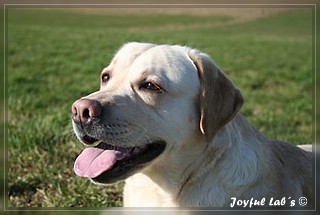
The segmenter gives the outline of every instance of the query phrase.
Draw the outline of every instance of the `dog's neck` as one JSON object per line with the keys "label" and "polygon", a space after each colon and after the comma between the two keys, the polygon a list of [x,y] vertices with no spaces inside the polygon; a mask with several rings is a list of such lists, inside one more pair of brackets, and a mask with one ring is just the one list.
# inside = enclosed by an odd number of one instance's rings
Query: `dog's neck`
{"label": "dog's neck", "polygon": [[[219,189],[223,202],[223,195],[227,195],[227,187],[234,187],[243,187],[250,185],[258,180],[259,175],[253,173],[258,172],[256,168],[261,168],[262,163],[257,161],[264,156],[261,152],[268,153],[266,150],[261,150],[261,147],[264,148],[265,137],[258,132],[240,113],[234,119],[218,132],[210,144],[206,143],[205,138],[203,138],[203,142],[196,142],[190,139],[190,143],[180,144],[187,148],[182,148],[178,152],[170,153],[172,157],[163,157],[164,161],[160,162],[161,166],[156,163],[142,173],[147,176],[159,187],[172,198],[173,202],[178,205],[183,204],[183,199],[180,198],[184,192],[188,192],[189,187],[200,190],[205,189],[202,193],[206,193],[206,189]],[[259,151],[253,151],[258,147],[252,147],[252,143],[261,145]],[[201,187],[203,184],[209,185],[213,187]],[[204,183],[203,179],[211,181]],[[226,191],[220,191],[225,187]],[[179,152],[180,156],[175,155]],[[190,146],[191,150],[187,147]],[[193,184],[193,186],[188,185]]]}

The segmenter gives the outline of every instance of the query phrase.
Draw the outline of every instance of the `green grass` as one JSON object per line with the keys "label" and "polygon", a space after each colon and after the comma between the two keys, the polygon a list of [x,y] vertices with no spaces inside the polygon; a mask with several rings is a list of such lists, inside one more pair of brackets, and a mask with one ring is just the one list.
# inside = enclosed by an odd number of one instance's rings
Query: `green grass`
{"label": "green grass", "polygon": [[99,186],[91,184],[88,180],[76,176],[73,172],[73,162],[82,147],[73,134],[70,119],[70,105],[78,98],[99,89],[99,73],[108,63],[117,49],[126,41],[136,41],[179,44],[192,46],[210,54],[242,91],[246,101],[241,111],[260,131],[270,137],[298,144],[312,144],[312,78],[313,74],[312,61],[312,13],[307,11],[284,13],[239,24],[230,24],[231,17],[176,15],[135,15],[85,14],[43,9],[30,10],[9,8],[7,27],[8,37],[7,64],[8,120],[7,124],[8,134],[6,146],[8,151],[7,199],[9,207],[114,207],[121,206],[121,195],[122,183],[110,186]]}

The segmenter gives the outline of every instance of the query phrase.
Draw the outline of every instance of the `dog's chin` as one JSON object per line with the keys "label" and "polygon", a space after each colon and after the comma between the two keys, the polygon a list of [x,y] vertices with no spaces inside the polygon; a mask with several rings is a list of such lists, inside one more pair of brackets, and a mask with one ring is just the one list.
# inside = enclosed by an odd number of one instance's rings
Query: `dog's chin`
{"label": "dog's chin", "polygon": [[[154,160],[163,153],[166,147],[166,142],[161,140],[157,140],[140,146],[130,147],[120,147],[113,145],[107,143],[102,141],[95,147],[88,148],[84,150],[82,154],[88,154],[85,150],[89,151],[98,151],[99,155],[97,157],[102,156],[106,156],[102,159],[106,160],[111,159],[112,161],[108,161],[107,166],[101,167],[102,162],[95,166],[101,166],[100,170],[96,170],[97,167],[91,167],[92,165],[85,171],[89,172],[96,171],[96,173],[77,173],[77,165],[84,165],[79,161],[81,156],[80,154],[75,163],[75,172],[80,176],[90,178],[94,183],[103,184],[109,184],[114,183],[127,178],[140,171],[147,166]],[[85,136],[80,140],[88,145],[88,141],[93,143],[98,141],[91,137]],[[84,160],[89,155],[84,155],[81,159]],[[112,159],[107,157],[108,153],[109,154],[111,154]],[[96,162],[93,159],[91,162],[92,163]],[[90,170],[90,168],[95,169],[95,170]],[[93,158],[97,160],[99,159]]]}

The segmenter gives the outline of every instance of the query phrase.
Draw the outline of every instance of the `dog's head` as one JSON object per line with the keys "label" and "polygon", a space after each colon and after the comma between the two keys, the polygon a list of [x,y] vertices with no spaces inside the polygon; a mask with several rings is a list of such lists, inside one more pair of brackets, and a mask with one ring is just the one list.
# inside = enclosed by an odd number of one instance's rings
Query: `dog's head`
{"label": "dog's head", "polygon": [[77,175],[90,178],[94,181],[100,183],[111,183],[126,178],[152,163],[157,161],[159,157],[177,153],[184,143],[196,140],[211,142],[218,130],[230,121],[238,112],[243,102],[241,94],[207,55],[188,47],[139,43],[130,43],[125,45],[120,49],[111,62],[101,73],[101,79],[100,90],[78,100],[72,106],[72,120],[75,133],[82,143],[88,146],[78,157],[74,167]]}

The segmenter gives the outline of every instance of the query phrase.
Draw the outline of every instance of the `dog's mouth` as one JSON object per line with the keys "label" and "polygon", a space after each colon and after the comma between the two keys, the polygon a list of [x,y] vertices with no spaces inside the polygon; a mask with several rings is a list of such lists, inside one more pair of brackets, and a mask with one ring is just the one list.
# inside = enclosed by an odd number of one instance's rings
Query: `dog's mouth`
{"label": "dog's mouth", "polygon": [[[146,144],[142,146],[128,147],[118,147],[102,141],[97,145],[98,146],[85,148],[77,158],[74,164],[74,171],[78,176],[90,178],[92,180],[99,183],[113,183],[117,181],[125,179],[135,173],[157,157],[164,151],[166,144],[164,141],[155,141],[151,143]],[[91,138],[92,141],[95,138]]]}

